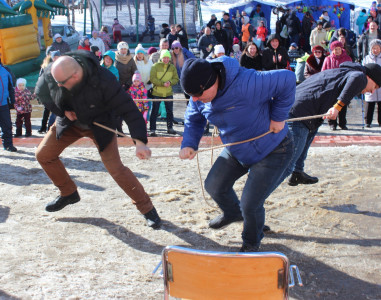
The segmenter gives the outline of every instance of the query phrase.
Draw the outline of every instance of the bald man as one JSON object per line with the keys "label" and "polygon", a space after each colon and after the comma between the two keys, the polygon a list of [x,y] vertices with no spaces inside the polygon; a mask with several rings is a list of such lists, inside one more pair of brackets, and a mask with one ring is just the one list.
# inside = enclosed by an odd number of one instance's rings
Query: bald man
{"label": "bald man", "polygon": [[136,146],[136,156],[141,159],[149,159],[151,152],[147,145],[147,134],[145,121],[131,98],[122,88],[112,73],[108,70],[99,66],[98,62],[88,51],[80,50],[61,57],[46,68],[36,85],[36,93],[42,103],[50,110],[57,115],[56,123],[52,126],[36,151],[36,158],[48,176],[60,191],[60,195],[46,206],[46,210],[50,212],[58,211],[70,204],[76,203],[81,200],[76,187],[59,158],[64,149],[82,137],[90,137],[97,147],[102,160],[108,172],[129,197],[146,219],[149,227],[160,228],[161,220],[149,197],[140,183],[130,169],[122,164],[118,150],[116,134],[94,125],[97,122],[115,130],[118,116],[122,117],[128,125],[131,136]]}

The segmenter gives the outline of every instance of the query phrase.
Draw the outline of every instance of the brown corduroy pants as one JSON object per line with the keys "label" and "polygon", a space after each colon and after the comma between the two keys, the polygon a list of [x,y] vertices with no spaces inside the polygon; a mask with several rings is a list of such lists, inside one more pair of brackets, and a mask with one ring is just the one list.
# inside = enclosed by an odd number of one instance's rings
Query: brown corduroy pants
{"label": "brown corduroy pants", "polygon": [[[75,126],[68,127],[58,141],[56,138],[56,127],[54,123],[38,147],[36,153],[37,160],[40,164],[55,186],[59,188],[62,197],[72,194],[77,190],[77,186],[70,177],[58,156],[71,144],[83,137],[87,137],[91,138],[96,146],[98,147],[93,134],[91,130],[84,130]],[[143,187],[136,177],[129,168],[123,165],[120,158],[117,142],[117,137],[115,136],[108,146],[101,152],[99,152],[103,163],[109,173],[117,183],[132,200],[132,202],[143,215],[148,212],[154,207],[149,196],[148,196]]]}

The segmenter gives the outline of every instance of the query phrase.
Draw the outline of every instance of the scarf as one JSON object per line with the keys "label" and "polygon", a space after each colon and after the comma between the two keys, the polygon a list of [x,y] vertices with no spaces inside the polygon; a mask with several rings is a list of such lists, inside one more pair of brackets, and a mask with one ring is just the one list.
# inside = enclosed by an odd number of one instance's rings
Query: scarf
{"label": "scarf", "polygon": [[116,55],[115,60],[123,64],[128,64],[128,63],[132,58],[130,54],[126,55],[123,55],[118,52],[116,52]]}

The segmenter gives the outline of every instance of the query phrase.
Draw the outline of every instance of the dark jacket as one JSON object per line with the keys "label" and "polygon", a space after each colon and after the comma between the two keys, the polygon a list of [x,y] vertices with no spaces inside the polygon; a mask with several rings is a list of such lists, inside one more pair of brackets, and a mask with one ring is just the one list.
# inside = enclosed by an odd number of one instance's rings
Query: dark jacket
{"label": "dark jacket", "polygon": [[[316,74],[307,79],[297,86],[295,102],[289,113],[294,117],[300,117],[317,115],[325,113],[339,100],[346,105],[367,86],[367,79],[364,67],[358,64],[350,62],[344,62],[339,68],[326,70]],[[311,131],[316,130],[323,122],[323,118],[321,118],[302,121]]]}
{"label": "dark jacket", "polygon": [[251,57],[243,53],[240,59],[240,65],[248,69],[262,70],[262,57],[259,53],[256,57]]}
{"label": "dark jacket", "polygon": [[311,33],[312,29],[312,25],[313,21],[312,17],[308,17],[305,15],[302,20],[302,32],[304,35],[309,36]]}
{"label": "dark jacket", "polygon": [[51,46],[47,48],[47,53],[52,51],[56,51],[59,50],[61,54],[62,55],[67,52],[69,52],[71,51],[70,47],[68,43],[62,40],[61,43],[53,42]]}
{"label": "dark jacket", "polygon": [[[277,35],[273,34],[268,37],[268,41],[267,43],[268,47],[264,50],[262,54],[262,58],[263,68],[266,70],[285,69],[287,66],[290,60],[286,49],[283,47],[279,45],[279,46],[276,51],[272,48],[270,42],[274,39],[278,39],[279,42],[281,40],[280,39]],[[282,57],[281,61],[278,61],[278,55],[279,53]],[[276,61],[274,64],[273,58],[275,54]]]}
{"label": "dark jacket", "polygon": [[301,26],[299,18],[296,16],[296,12],[292,12],[288,17],[286,20],[287,30],[288,28],[288,34],[291,36],[301,33]]}
{"label": "dark jacket", "polygon": [[[198,47],[201,52],[200,53],[200,58],[204,58],[204,59],[209,55],[211,51],[213,51],[214,46],[217,44],[216,38],[212,34],[208,35],[204,34],[199,40],[198,43]],[[206,49],[210,46],[208,45],[212,45],[213,47],[209,53]]]}
{"label": "dark jacket", "polygon": [[176,39],[177,41],[179,37],[177,33],[174,36],[171,32],[166,36],[168,37],[166,37],[169,43],[169,44],[170,49],[172,44]]}
{"label": "dark jacket", "polygon": [[229,48],[227,32],[223,29],[222,30],[222,25],[220,30],[215,29],[217,30],[214,31],[214,35],[216,39],[217,43],[223,45],[223,46],[227,53],[227,51]]}
{"label": "dark jacket", "polygon": [[167,36],[170,32],[170,28],[168,27],[164,28],[161,29],[163,30],[161,30],[159,35],[161,40],[163,38],[164,38],[168,37]]}
{"label": "dark jacket", "polygon": [[324,62],[325,57],[324,53],[322,56],[320,60],[319,65],[317,62],[313,53],[308,57],[308,58],[305,65],[304,76],[306,79],[311,76],[317,73],[321,72],[322,67]]}
{"label": "dark jacket", "polygon": [[119,74],[119,81],[122,86],[127,90],[132,84],[132,78],[137,69],[135,62],[129,51],[128,50],[127,56],[122,56],[117,53],[119,52],[116,52],[116,57],[114,62],[115,66],[118,70]]}
{"label": "dark jacket", "polygon": [[227,24],[225,23],[229,23],[233,32],[234,36],[238,37],[238,34],[236,25],[234,21],[229,18],[227,21],[226,21],[222,19],[221,21],[222,25]]}
{"label": "dark jacket", "polygon": [[[82,66],[84,73],[84,79],[71,91],[58,86],[51,74],[51,65],[47,66],[37,82],[35,92],[40,101],[50,110],[57,115],[56,123],[57,129],[57,139],[59,139],[67,128],[71,126],[88,127],[92,130],[96,141],[99,146],[100,151],[103,151],[115,136],[115,133],[108,131],[93,124],[93,122],[97,122],[110,128],[115,130],[117,126],[116,116],[121,116],[128,125],[132,138],[147,143],[147,135],[145,122],[141,114],[132,99],[122,88],[112,73],[107,69],[100,67],[99,63],[90,52],[81,50],[67,53],[78,61]],[[65,111],[75,111],[78,120],[74,122],[65,117]]]}
{"label": "dark jacket", "polygon": [[188,36],[184,28],[183,28],[177,32],[177,36],[179,41],[183,48],[189,49],[188,42]]}
{"label": "dark jacket", "polygon": [[[357,44],[358,56],[360,60],[361,62],[365,56],[369,54],[369,30],[367,30],[359,39]],[[379,28],[377,31],[377,39],[381,39],[381,31]]]}

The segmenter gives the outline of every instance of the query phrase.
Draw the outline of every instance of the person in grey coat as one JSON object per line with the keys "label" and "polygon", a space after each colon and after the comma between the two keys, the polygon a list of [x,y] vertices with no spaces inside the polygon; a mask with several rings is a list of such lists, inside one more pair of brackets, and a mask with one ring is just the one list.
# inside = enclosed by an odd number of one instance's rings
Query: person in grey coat
{"label": "person in grey coat", "polygon": [[208,26],[207,28],[206,26],[204,35],[201,36],[198,43],[198,47],[200,51],[200,58],[204,58],[204,59],[213,51],[214,47],[217,43],[217,41],[215,37],[211,34],[211,30]]}
{"label": "person in grey coat", "polygon": [[[378,105],[378,109],[377,120],[380,127],[381,125],[381,89],[377,89],[374,93],[365,93],[365,123],[367,128],[370,128],[373,120],[373,116],[376,104]],[[368,55],[364,58],[363,63],[364,65],[370,63],[375,63],[381,65],[381,39],[376,39],[371,42],[369,46],[370,50]]]}

